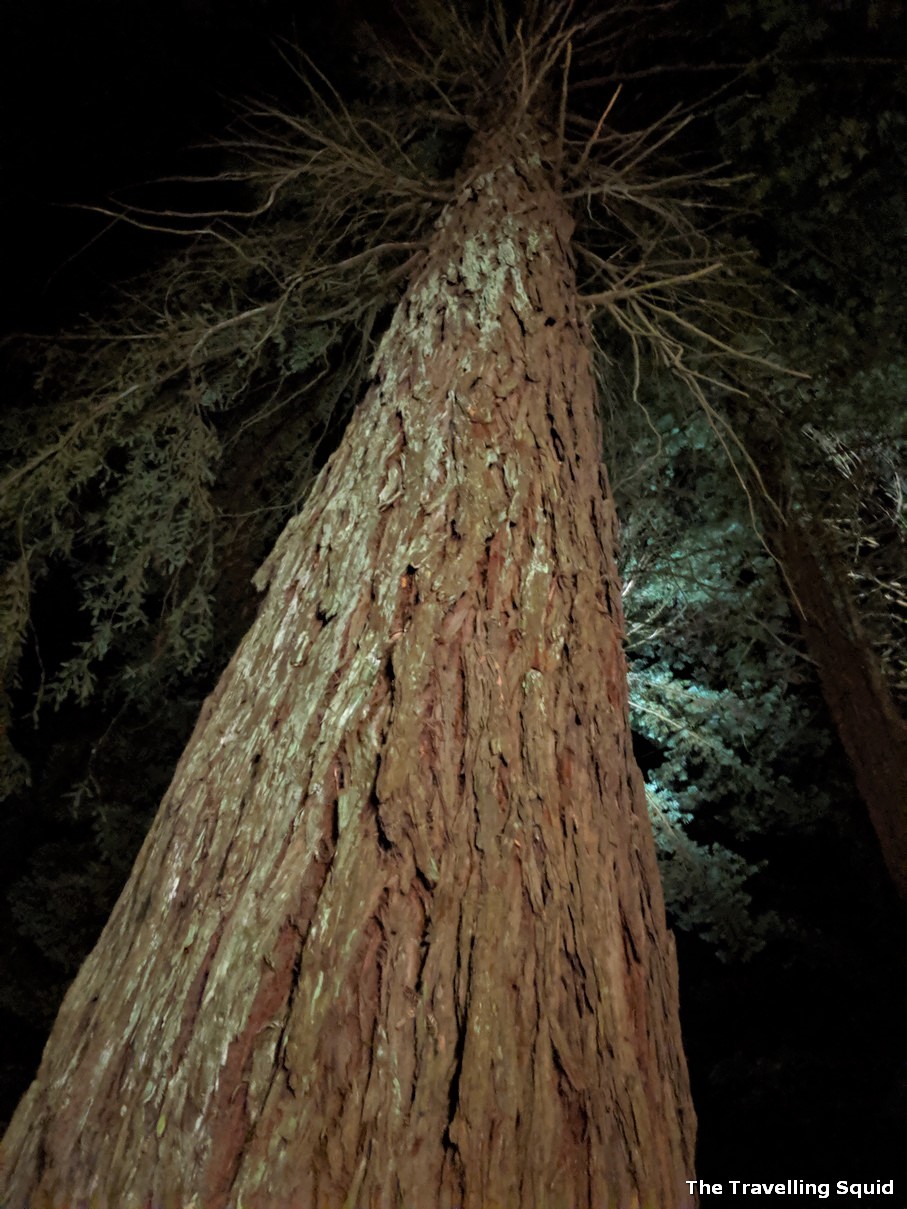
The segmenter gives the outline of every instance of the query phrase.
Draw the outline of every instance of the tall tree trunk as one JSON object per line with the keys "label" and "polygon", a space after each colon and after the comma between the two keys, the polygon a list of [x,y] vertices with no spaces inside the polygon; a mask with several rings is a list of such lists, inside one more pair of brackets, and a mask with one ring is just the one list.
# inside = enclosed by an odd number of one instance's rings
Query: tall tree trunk
{"label": "tall tree trunk", "polygon": [[876,655],[856,613],[842,577],[817,528],[807,529],[791,514],[783,525],[771,516],[766,517],[771,544],[781,562],[800,620],[806,647],[815,664],[824,697],[842,745],[853,768],[857,790],[866,805],[890,877],[902,900],[907,902],[907,724],[898,711]]}
{"label": "tall tree trunk", "polygon": [[675,955],[665,921],[641,779],[631,757],[613,514],[600,458],[592,370],[569,250],[571,220],[541,164],[532,132],[478,140],[470,168],[396,314],[375,361],[373,384],[301,515],[288,526],[261,574],[270,589],[256,621],[206,705],[120,902],[63,1004],[35,1082],[19,1107],[3,1147],[2,1202],[11,1209],[48,1205],[252,1207],[435,1206],[463,1209],[688,1205],[695,1128],[679,1031]]}

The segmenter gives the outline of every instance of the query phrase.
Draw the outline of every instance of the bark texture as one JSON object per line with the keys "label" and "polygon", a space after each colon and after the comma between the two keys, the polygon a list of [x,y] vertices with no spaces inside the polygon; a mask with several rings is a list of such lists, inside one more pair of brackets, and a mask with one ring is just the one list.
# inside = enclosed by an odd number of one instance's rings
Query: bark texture
{"label": "bark texture", "polygon": [[5,1138],[0,1198],[8,1209],[45,1206],[427,1209],[670,1209],[687,1204],[695,1127],[679,1033],[675,954],[665,919],[641,780],[631,755],[612,506],[600,458],[592,369],[569,253],[571,222],[527,135],[483,139],[376,356],[373,382],[340,447],[260,574],[269,593],[253,626],[207,703],[119,904],[64,1003],[37,1076]]}

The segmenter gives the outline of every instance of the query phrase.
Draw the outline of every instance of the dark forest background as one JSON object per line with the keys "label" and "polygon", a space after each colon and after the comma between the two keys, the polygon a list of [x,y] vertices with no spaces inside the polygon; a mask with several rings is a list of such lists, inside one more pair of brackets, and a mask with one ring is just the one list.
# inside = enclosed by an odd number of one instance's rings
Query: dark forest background
{"label": "dark forest background", "polygon": [[[704,1179],[905,1180],[907,1103],[907,921],[801,641],[784,585],[758,540],[709,431],[665,383],[652,381],[648,418],[611,400],[605,408],[606,442],[624,527],[624,577],[638,585],[627,597],[637,756],[647,776],[680,958],[683,1031],[700,1122],[699,1173]],[[722,162],[741,175],[729,226],[763,271],[779,359],[813,375],[777,402],[778,434],[829,527],[854,556],[846,572],[896,703],[907,701],[903,643],[903,488],[907,387],[904,341],[907,14],[896,0],[712,0],[633,8],[619,56],[587,76],[586,102],[596,112],[620,82],[627,121],[645,125],[674,105],[703,107],[680,150],[699,165]],[[0,228],[3,232],[3,456],[14,471],[41,439],[42,418],[74,372],[69,338],[86,314],[99,323],[186,251],[187,238],[112,220],[91,207],[202,210],[233,204],[233,187],[155,180],[223,172],[227,153],[209,145],[227,136],[240,97],[269,95],[292,107],[297,85],[279,50],[285,38],[361,100],[364,22],[392,41],[405,35],[388,6],[350,0],[317,14],[288,0],[134,0],[130,4],[36,0],[0,14]],[[6,1121],[33,1074],[61,996],[106,919],[204,698],[256,609],[249,578],[297,500],[287,499],[223,561],[197,653],[129,697],[122,674],[138,647],[77,668],[73,652],[87,650],[83,568],[101,556],[86,538],[43,556],[29,591],[31,616],[9,685],[7,798],[0,809],[0,1119]],[[340,438],[355,386],[317,424],[251,441],[217,489],[268,506],[268,459],[303,447],[312,473]],[[685,833],[679,849],[665,839],[676,823]],[[80,501],[82,518],[103,503]]]}

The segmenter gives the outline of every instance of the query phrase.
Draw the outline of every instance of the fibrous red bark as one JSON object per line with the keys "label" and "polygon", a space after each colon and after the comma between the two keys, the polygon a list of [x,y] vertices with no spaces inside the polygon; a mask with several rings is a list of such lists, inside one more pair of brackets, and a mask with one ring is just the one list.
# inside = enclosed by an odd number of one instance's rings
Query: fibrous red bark
{"label": "fibrous red bark", "polygon": [[442,1209],[657,1207],[688,1205],[694,1125],[679,1031],[675,955],[665,921],[641,779],[631,757],[613,514],[600,455],[593,372],[569,251],[571,221],[544,168],[533,133],[510,130],[482,140],[377,353],[372,384],[340,447],[261,572],[269,591],[257,619],[207,703],[117,908],[64,1002],[39,1072],[4,1141],[2,1199],[10,1209],[39,1205],[252,1207],[438,1206]]}

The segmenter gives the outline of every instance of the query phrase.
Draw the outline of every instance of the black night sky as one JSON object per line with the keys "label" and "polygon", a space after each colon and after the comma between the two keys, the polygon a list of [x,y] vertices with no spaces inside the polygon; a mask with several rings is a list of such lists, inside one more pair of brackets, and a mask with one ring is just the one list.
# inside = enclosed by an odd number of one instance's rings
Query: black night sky
{"label": "black night sky", "polygon": [[[154,187],[154,179],[217,170],[216,153],[199,147],[223,134],[231,119],[231,99],[291,88],[274,40],[289,37],[334,72],[344,72],[350,24],[384,8],[353,0],[315,7],[331,10],[314,16],[289,0],[88,0],[76,6],[57,0],[33,0],[29,5],[9,6],[0,18],[0,221],[4,235],[3,332],[52,334],[85,314],[101,314],[116,284],[156,263],[177,240],[116,225],[90,209],[111,197],[178,208],[186,201],[185,186]],[[778,941],[750,962],[723,964],[696,938],[678,935],[685,1042],[700,1123],[699,1174],[704,1179],[896,1180],[897,1197],[881,1197],[877,1203],[899,1206],[907,1193],[907,1034],[907,921],[885,874],[874,837],[855,797],[853,817],[845,833],[789,839],[764,851],[771,867],[762,892],[795,904],[804,928],[798,936]],[[10,1011],[0,1011],[0,1120],[7,1120],[39,1058],[45,1035]],[[675,17],[672,38],[659,53],[688,59],[711,56],[677,39],[723,6],[687,4]],[[656,76],[644,103],[654,108],[674,102],[678,89],[707,90],[702,74]],[[8,850],[0,859],[0,877],[13,877],[20,854]],[[4,948],[16,927],[7,909],[0,909]],[[16,978],[16,965],[0,954],[0,978]],[[21,385],[23,359],[17,353],[9,381]],[[843,779],[850,775],[842,756],[828,755]]]}

